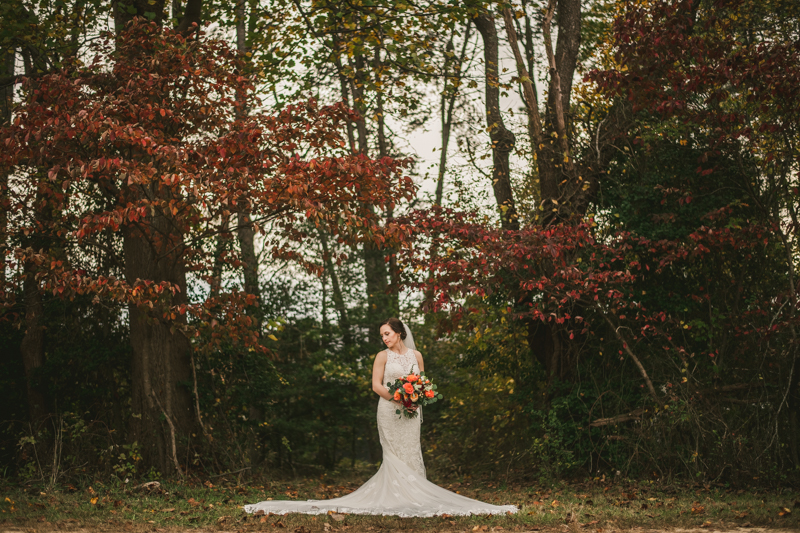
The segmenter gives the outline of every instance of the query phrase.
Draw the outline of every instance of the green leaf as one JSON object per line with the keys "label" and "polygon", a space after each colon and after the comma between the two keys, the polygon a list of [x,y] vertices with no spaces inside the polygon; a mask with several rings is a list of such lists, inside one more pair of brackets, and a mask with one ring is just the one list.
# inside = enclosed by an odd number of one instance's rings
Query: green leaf
{"label": "green leaf", "polygon": [[148,11],[144,13],[144,15],[145,17],[151,20],[154,20],[156,17],[156,13],[154,12]]}

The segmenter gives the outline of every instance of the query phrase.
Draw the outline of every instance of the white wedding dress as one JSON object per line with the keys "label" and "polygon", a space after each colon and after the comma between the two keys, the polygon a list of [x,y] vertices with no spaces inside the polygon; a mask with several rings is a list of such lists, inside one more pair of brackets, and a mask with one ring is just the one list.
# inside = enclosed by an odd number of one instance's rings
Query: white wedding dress
{"label": "white wedding dress", "polygon": [[[396,413],[397,405],[380,397],[377,412],[377,421],[383,454],[383,461],[377,473],[357,490],[343,497],[326,500],[293,501],[273,500],[244,506],[244,510],[249,513],[260,511],[282,514],[287,513],[324,514],[331,512],[370,515],[388,515],[404,517],[429,517],[439,515],[501,514],[518,512],[515,505],[493,505],[459,495],[427,481],[420,443],[421,410],[417,417],[409,419]],[[416,359],[411,350],[407,350],[405,354],[399,354],[387,349],[387,359],[382,383],[391,382],[409,373],[410,368],[418,372]]]}

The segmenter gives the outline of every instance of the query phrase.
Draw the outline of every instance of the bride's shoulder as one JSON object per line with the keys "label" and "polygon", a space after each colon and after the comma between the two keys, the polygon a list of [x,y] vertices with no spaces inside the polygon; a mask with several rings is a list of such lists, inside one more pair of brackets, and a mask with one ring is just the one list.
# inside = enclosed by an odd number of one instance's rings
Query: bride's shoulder
{"label": "bride's shoulder", "polygon": [[383,358],[383,359],[387,358],[388,354],[388,352],[387,350],[383,350],[379,352],[375,355],[376,360],[377,359],[379,359]]}
{"label": "bride's shoulder", "polygon": [[415,356],[418,360],[421,360],[422,358],[422,353],[417,350],[413,350],[413,352]]}

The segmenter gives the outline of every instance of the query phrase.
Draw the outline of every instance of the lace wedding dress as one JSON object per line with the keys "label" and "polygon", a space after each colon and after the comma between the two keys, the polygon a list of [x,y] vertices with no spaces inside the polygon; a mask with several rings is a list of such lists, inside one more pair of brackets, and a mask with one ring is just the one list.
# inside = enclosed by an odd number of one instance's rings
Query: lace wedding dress
{"label": "lace wedding dress", "polygon": [[[359,489],[343,497],[326,500],[288,501],[266,501],[245,506],[244,510],[249,513],[261,510],[278,514],[290,513],[325,514],[329,511],[343,513],[373,515],[391,515],[403,517],[427,517],[439,515],[501,514],[518,512],[514,505],[497,506],[458,495],[427,481],[420,443],[421,409],[418,416],[410,419],[396,414],[397,405],[382,398],[378,402],[377,418],[380,440],[383,451],[383,460],[378,472]],[[387,359],[382,383],[392,382],[411,370],[418,371],[416,359],[411,350],[407,350],[405,354],[399,354],[387,349]]]}

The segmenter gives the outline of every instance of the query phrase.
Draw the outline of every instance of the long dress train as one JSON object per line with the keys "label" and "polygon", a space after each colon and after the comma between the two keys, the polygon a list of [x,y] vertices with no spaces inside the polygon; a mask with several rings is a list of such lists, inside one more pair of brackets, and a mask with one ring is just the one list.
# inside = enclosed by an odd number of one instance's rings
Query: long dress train
{"label": "long dress train", "polygon": [[[249,513],[261,510],[278,514],[291,513],[324,514],[330,511],[342,513],[374,515],[391,515],[403,517],[427,517],[439,515],[501,514],[518,512],[515,505],[497,506],[462,496],[431,483],[426,477],[420,442],[421,410],[417,417],[409,419],[396,414],[396,404],[381,398],[378,403],[377,418],[380,440],[383,452],[383,460],[377,473],[357,490],[343,497],[325,500],[289,501],[278,500],[261,502],[245,506],[244,510]],[[418,371],[416,359],[409,349],[404,355],[387,350],[387,360],[382,383],[392,382],[411,370]]]}

